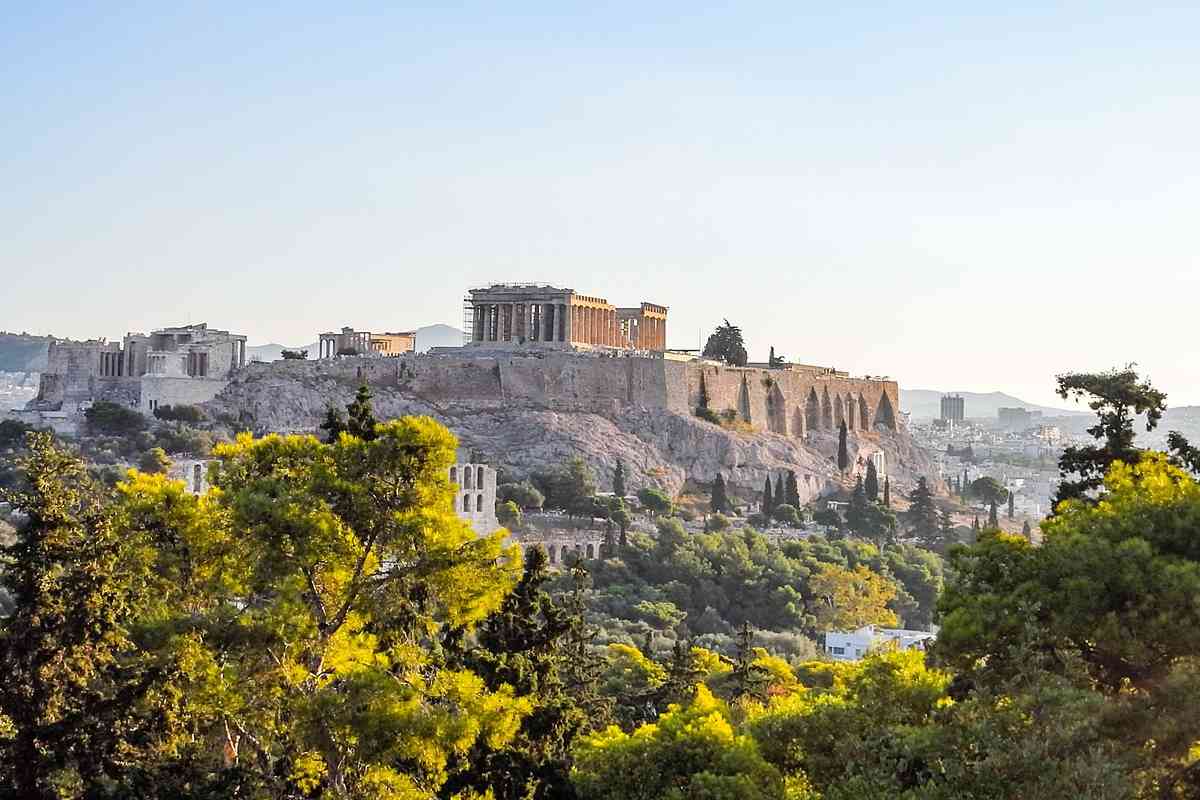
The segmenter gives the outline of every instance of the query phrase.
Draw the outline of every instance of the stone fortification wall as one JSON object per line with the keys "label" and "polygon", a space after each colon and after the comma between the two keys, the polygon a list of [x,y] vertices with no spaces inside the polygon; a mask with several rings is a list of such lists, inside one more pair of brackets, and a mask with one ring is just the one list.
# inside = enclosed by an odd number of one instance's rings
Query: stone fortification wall
{"label": "stone fortification wall", "polygon": [[702,383],[711,410],[719,413],[729,408],[753,428],[800,438],[810,431],[835,431],[844,419],[851,431],[896,430],[899,386],[893,381],[846,378],[813,370],[771,370],[717,366],[698,362],[677,362],[651,357],[606,357],[560,352],[543,352],[536,355],[505,353],[406,356],[390,359],[348,358],[313,361],[287,361],[249,365],[244,373],[256,381],[266,377],[334,381],[351,388],[362,384],[394,388],[432,404],[465,403],[481,408],[529,407],[542,409],[606,413],[625,406],[693,413],[700,402]]}
{"label": "stone fortification wall", "polygon": [[[145,414],[152,414],[154,410],[166,405],[197,405],[214,399],[225,387],[229,382],[224,379],[212,379],[149,374],[137,379],[132,379],[140,397],[133,403]],[[103,399],[116,401],[110,394],[105,394]]]}

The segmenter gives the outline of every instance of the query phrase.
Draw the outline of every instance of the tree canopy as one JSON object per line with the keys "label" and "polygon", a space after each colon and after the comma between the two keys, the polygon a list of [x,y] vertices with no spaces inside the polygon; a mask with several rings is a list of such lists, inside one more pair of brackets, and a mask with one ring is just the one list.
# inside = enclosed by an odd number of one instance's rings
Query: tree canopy
{"label": "tree canopy", "polygon": [[[727,319],[709,336],[703,351],[703,357],[721,360],[733,366],[745,366],[748,360],[748,356],[745,346],[741,329],[733,325]],[[705,402],[701,407],[707,407]]]}

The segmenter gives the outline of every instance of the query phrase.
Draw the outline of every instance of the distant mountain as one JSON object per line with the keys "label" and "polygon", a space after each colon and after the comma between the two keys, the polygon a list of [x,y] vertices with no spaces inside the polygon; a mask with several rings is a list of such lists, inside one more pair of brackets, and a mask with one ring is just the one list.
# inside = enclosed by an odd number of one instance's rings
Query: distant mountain
{"label": "distant mountain", "polygon": [[39,372],[45,369],[47,356],[49,337],[43,337],[0,332],[0,371],[9,372]]}
{"label": "distant mountain", "polygon": [[442,324],[418,328],[416,332],[416,348],[418,352],[425,352],[434,347],[462,347],[464,339],[464,332],[454,327]]}
{"label": "distant mountain", "polygon": [[962,396],[964,401],[964,411],[967,418],[996,418],[998,409],[1002,407],[1022,407],[1031,411],[1041,411],[1044,416],[1051,417],[1090,415],[1090,411],[1049,407],[1033,404],[1002,392],[980,393],[960,391],[947,391],[914,389],[910,390],[900,389],[900,405],[902,410],[907,412],[915,419],[934,419],[940,416],[940,400],[946,394],[956,394]]}
{"label": "distant mountain", "polygon": [[[464,334],[461,330],[444,324],[436,324],[416,329],[416,352],[425,352],[434,347],[462,347]],[[282,359],[282,350],[307,350],[309,359],[317,358],[320,346],[316,343],[295,347],[272,343],[246,347],[246,360],[268,362]]]}

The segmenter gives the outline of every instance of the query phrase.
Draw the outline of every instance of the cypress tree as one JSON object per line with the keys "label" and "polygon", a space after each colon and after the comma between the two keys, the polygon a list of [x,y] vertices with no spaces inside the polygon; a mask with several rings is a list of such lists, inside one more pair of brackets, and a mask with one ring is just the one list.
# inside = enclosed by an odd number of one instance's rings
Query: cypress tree
{"label": "cypress tree", "polygon": [[1015,514],[1015,494],[1011,490],[1008,494],[1008,501],[1007,516],[1010,520],[1014,518]]}
{"label": "cypress tree", "polygon": [[622,460],[618,459],[614,472],[613,481],[613,492],[616,497],[624,498],[626,494],[625,476],[623,462]]}
{"label": "cypress tree", "polygon": [[838,461],[839,471],[844,473],[849,465],[849,457],[847,443],[847,426],[843,420],[839,428]]}
{"label": "cypress tree", "polygon": [[753,650],[753,633],[746,621],[738,631],[735,649],[734,665],[731,675],[734,698],[747,697],[764,702],[766,689],[770,679],[766,669],[754,663],[755,657]]}
{"label": "cypress tree", "polygon": [[320,425],[320,429],[327,432],[325,443],[331,443],[336,441],[342,431],[346,430],[345,422],[341,413],[332,404],[328,406],[324,422]]}
{"label": "cypress tree", "polygon": [[727,488],[722,474],[718,472],[716,477],[713,482],[710,501],[710,510],[716,513],[724,513],[728,511],[729,507],[729,503],[727,493]]}
{"label": "cypress tree", "polygon": [[347,407],[347,417],[346,432],[365,441],[375,440],[377,420],[374,415],[371,401],[372,395],[367,385],[363,384],[359,388],[353,401]]}
{"label": "cypress tree", "polygon": [[1032,535],[1030,523],[1027,520],[1023,522],[1022,531],[1022,535],[1028,540],[1030,540]]}
{"label": "cypress tree", "polygon": [[885,508],[890,508],[890,476],[885,476],[883,495],[883,504]]}
{"label": "cypress tree", "polygon": [[789,470],[787,475],[786,492],[786,502],[799,510],[800,506],[797,477],[793,470]]}
{"label": "cypress tree", "polygon": [[777,507],[782,504],[786,503],[786,497],[782,472],[776,479],[773,496],[775,507]]}
{"label": "cypress tree", "polygon": [[771,481],[769,475],[765,480],[764,488],[762,493],[761,510],[763,515],[769,517],[774,509],[774,503],[772,495],[772,490]]}
{"label": "cypress tree", "polygon": [[696,687],[703,680],[705,673],[698,665],[689,643],[679,639],[673,645],[671,655],[666,665],[666,681],[658,688],[655,704],[660,713],[665,712],[670,704],[680,704],[690,702],[694,696]]}
{"label": "cypress tree", "polygon": [[974,515],[972,527],[973,531],[977,533],[980,531],[980,527],[978,515]]}
{"label": "cypress tree", "polygon": [[868,501],[873,503],[878,502],[879,496],[879,483],[874,458],[868,461],[864,485],[864,489]]}
{"label": "cypress tree", "polygon": [[997,529],[999,528],[997,508],[997,503],[993,500],[989,506],[988,528]]}

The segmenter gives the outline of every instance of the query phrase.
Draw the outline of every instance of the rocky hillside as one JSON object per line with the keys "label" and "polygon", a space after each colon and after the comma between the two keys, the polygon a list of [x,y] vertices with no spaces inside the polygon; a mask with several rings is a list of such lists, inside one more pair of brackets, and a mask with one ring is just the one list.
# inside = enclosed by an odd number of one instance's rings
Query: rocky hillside
{"label": "rocky hillside", "polygon": [[[807,442],[771,433],[734,431],[685,415],[664,410],[615,405],[590,412],[558,410],[530,405],[515,407],[494,402],[429,399],[395,386],[373,386],[375,411],[382,419],[411,414],[429,414],[457,433],[463,447],[479,451],[489,461],[516,478],[579,455],[601,476],[610,475],[618,459],[625,463],[633,487],[657,485],[675,496],[688,488],[708,484],[721,471],[734,493],[747,500],[757,496],[766,477],[788,469],[796,470],[803,502],[834,491],[838,485],[836,432],[813,433]],[[239,421],[238,426],[259,432],[315,432],[329,406],[344,406],[354,397],[354,382],[281,370],[257,369],[237,378],[209,407],[212,417]],[[852,474],[865,470],[866,457],[883,450],[895,491],[907,492],[919,475],[933,475],[931,464],[905,431],[894,432],[865,432],[849,437]]]}

